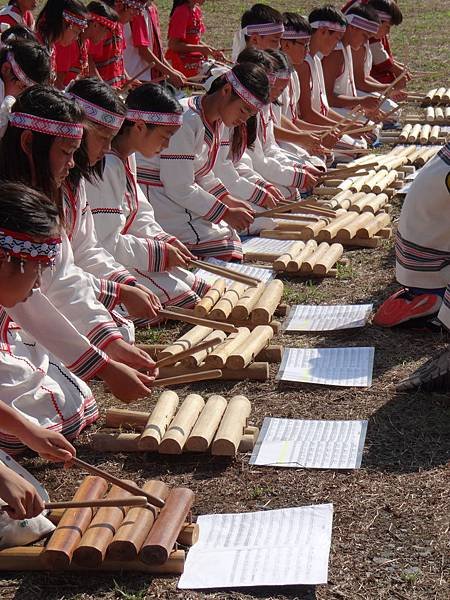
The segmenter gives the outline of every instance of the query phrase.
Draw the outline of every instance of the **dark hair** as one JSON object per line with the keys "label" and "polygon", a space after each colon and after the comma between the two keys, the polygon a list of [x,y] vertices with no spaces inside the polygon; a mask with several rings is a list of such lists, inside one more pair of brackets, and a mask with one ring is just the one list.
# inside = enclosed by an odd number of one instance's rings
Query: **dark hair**
{"label": "dark hair", "polygon": [[371,6],[359,4],[353,4],[345,13],[345,15],[353,14],[374,22],[376,23],[380,23],[380,20],[374,8],[371,7]]}
{"label": "dark hair", "polygon": [[265,4],[257,3],[252,6],[251,8],[244,12],[241,18],[241,27],[243,28],[249,25],[256,25],[266,23],[282,23],[283,21],[282,14],[277,10]]}
{"label": "dark hair", "polygon": [[[61,221],[63,221],[60,190],[57,189],[50,170],[49,159],[49,153],[55,137],[44,133],[32,132],[32,140],[31,151],[36,181],[32,182],[32,174],[28,157],[22,149],[21,144],[21,137],[24,130],[9,124],[0,143],[0,180],[20,182],[35,187],[52,199],[59,208]],[[77,103],[66,95],[51,87],[36,85],[25,90],[17,99],[12,109],[12,113],[20,112],[69,123],[78,123],[84,121],[84,113]]]}
{"label": "dark hair", "polygon": [[9,41],[18,40],[24,40],[35,41],[36,37],[33,31],[27,27],[23,25],[14,25],[5,30],[0,36],[1,42],[5,43],[9,43]]}
{"label": "dark hair", "polygon": [[267,53],[267,51],[262,50],[252,47],[247,47],[238,55],[236,63],[250,63],[259,65],[265,69],[266,73],[270,73],[274,70],[274,66],[272,58]]}
{"label": "dark hair", "polygon": [[[126,105],[120,97],[116,90],[103,81],[96,78],[75,79],[66,91],[76,95],[108,111],[121,115],[125,115],[126,111]],[[92,167],[90,166],[86,146],[86,132],[85,130],[81,145],[74,155],[75,167],[70,171],[68,180],[73,189],[77,188],[82,177],[91,182],[96,179],[100,179],[103,171],[103,162],[101,161]]]}
{"label": "dark hair", "polygon": [[173,0],[173,3],[171,11],[169,16],[171,17],[176,9],[177,8],[187,3],[189,1],[187,0]]}
{"label": "dark hair", "polygon": [[397,26],[401,24],[403,20],[403,15],[401,10],[397,3],[392,0],[368,0],[367,5],[375,10],[385,12],[390,15],[392,25]]}
{"label": "dark hair", "polygon": [[[172,86],[149,83],[145,83],[130,91],[126,100],[126,107],[133,110],[138,110],[182,114],[182,108],[174,93]],[[118,135],[120,135],[128,128],[134,125],[135,123],[126,119]],[[147,123],[147,128],[151,129],[156,126]]]}
{"label": "dark hair", "polygon": [[0,51],[0,68],[8,59],[7,54],[11,52],[18,65],[28,78],[39,84],[48,84],[51,74],[50,55],[48,51],[36,41],[32,41],[20,39],[21,40],[10,40]]}
{"label": "dark hair", "polygon": [[280,50],[268,49],[266,52],[272,60],[274,71],[282,71],[280,70],[292,71],[293,68],[290,60],[284,52]]}
{"label": "dark hair", "polygon": [[320,8],[316,8],[312,10],[308,17],[309,23],[316,21],[322,21],[320,20],[328,21],[339,24],[339,25],[346,26],[347,22],[344,15],[341,10],[330,4],[328,4]]}
{"label": "dark hair", "polygon": [[86,17],[88,12],[84,4],[79,0],[47,0],[47,2],[39,14],[36,23],[36,29],[45,44],[49,45],[55,42],[62,34],[65,28],[65,22],[63,16],[63,12],[67,10],[81,17]]}
{"label": "dark hair", "polygon": [[98,0],[92,0],[87,6],[87,10],[91,13],[104,17],[116,23],[119,19],[118,15],[114,8],[110,6],[104,2],[96,1]]}
{"label": "dark hair", "polygon": [[[247,62],[243,62],[239,57],[238,62],[232,69],[233,72],[242,84],[247,89],[259,100],[265,104],[269,103],[269,83],[266,70],[257,61]],[[256,138],[256,116],[251,116],[245,124],[234,128],[231,138],[231,156],[235,159],[241,156],[246,147],[252,147]],[[210,89],[207,93],[211,94],[222,88],[227,82],[224,75],[214,81]],[[237,94],[233,91],[233,95],[237,97]]]}
{"label": "dark hair", "polygon": [[289,12],[284,12],[282,16],[283,18],[283,23],[285,27],[292,29],[296,32],[305,32],[311,36],[312,29],[307,19],[297,13]]}

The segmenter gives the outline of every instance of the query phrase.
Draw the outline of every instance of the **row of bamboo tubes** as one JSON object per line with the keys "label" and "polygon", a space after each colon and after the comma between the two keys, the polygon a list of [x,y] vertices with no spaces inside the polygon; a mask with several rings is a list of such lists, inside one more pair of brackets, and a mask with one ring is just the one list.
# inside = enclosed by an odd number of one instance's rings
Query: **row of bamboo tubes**
{"label": "row of bamboo tubes", "polygon": [[[57,527],[44,547],[16,547],[0,551],[0,570],[92,570],[131,570],[168,573],[181,573],[183,569],[185,552],[176,548],[177,540],[184,545],[192,545],[198,537],[198,526],[187,524],[194,499],[194,493],[186,488],[170,488],[161,481],[152,480],[145,483],[141,490],[164,499],[164,507],[160,510],[151,505],[130,507],[112,506],[98,508],[70,508],[61,513]],[[126,497],[131,494],[114,485],[108,490],[108,484],[104,478],[88,475],[80,485],[72,499],[76,502],[105,498],[112,500]]]}
{"label": "row of bamboo tubes", "polygon": [[423,99],[423,105],[432,104],[432,105],[441,104],[450,104],[450,89],[443,86],[438,88],[434,88],[428,91],[428,92]]}
{"label": "row of bamboo tubes", "polygon": [[[119,432],[101,431],[92,436],[91,444],[93,448],[100,451],[125,452],[137,452],[142,451],[176,455],[186,452],[205,452],[210,451],[212,455],[234,457],[238,451],[250,451],[256,442],[259,429],[248,424],[251,408],[249,400],[244,396],[238,395],[233,397],[228,401],[220,395],[212,395],[205,401],[199,394],[189,394],[179,407],[179,397],[174,392],[166,391],[159,398],[151,413],[118,409],[111,409],[107,411],[105,427],[111,429],[119,429]],[[136,430],[131,433],[123,433],[124,428]]]}
{"label": "row of bamboo tubes", "polygon": [[426,122],[437,122],[446,121],[450,120],[450,107],[430,106],[426,108],[425,117]]}
{"label": "row of bamboo tubes", "polygon": [[216,280],[209,291],[195,307],[194,314],[200,317],[235,323],[250,320],[254,326],[270,324],[282,297],[284,288],[282,281],[274,280],[268,283],[261,283],[252,288],[236,282],[227,288],[225,280],[220,278]]}
{"label": "row of bamboo tubes", "polygon": [[415,143],[424,144],[436,144],[440,137],[441,131],[439,125],[423,124],[413,124],[409,123],[404,126],[397,139],[399,143],[417,144]]}

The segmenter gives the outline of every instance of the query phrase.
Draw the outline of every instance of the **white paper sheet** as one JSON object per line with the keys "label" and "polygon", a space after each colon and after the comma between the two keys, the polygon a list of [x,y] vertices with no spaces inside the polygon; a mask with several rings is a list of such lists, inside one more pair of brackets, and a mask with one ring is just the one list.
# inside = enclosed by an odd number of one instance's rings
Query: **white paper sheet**
{"label": "white paper sheet", "polygon": [[[225,267],[240,273],[255,277],[266,283],[274,279],[275,275],[272,268],[255,267],[250,265],[228,262],[226,262],[212,258],[205,261],[214,265]],[[212,283],[217,280],[218,276],[199,268],[194,272],[209,283]],[[227,285],[230,285],[234,282],[226,278]]]}
{"label": "white paper sheet", "polygon": [[230,588],[252,586],[283,585],[311,585],[327,583],[329,553],[331,543],[333,504],[318,505],[249,513],[207,515],[199,517],[200,534],[198,542],[189,550],[183,574],[177,586],[181,589]]}
{"label": "white paper sheet", "polygon": [[291,246],[297,240],[279,240],[255,237],[251,237],[243,242],[242,246],[244,254],[249,253],[256,252],[260,254],[274,255],[275,254],[281,255],[287,252]]}
{"label": "white paper sheet", "polygon": [[344,348],[311,348],[307,349],[299,348],[285,348],[281,364],[277,376],[277,380],[337,386],[369,387],[372,382],[374,347],[348,347]]}
{"label": "white paper sheet", "polygon": [[362,305],[322,305],[318,306],[310,305],[296,305],[292,307],[284,324],[285,331],[327,331],[344,329],[362,327],[366,324],[373,307],[372,303]]}
{"label": "white paper sheet", "polygon": [[281,467],[288,467],[326,469],[355,469],[360,468],[367,427],[367,421],[363,420],[347,421],[305,420],[266,417],[250,460],[250,464]]}

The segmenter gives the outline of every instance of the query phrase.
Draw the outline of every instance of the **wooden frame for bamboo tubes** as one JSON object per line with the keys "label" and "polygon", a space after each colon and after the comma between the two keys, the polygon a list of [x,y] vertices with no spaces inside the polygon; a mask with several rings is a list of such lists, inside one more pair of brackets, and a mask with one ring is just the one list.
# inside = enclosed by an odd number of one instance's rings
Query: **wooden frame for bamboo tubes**
{"label": "wooden frame for bamboo tubes", "polygon": [[92,572],[113,571],[136,571],[152,573],[181,574],[184,566],[185,551],[178,549],[178,543],[189,547],[198,540],[198,526],[189,521],[194,496],[192,491],[186,488],[170,488],[161,481],[148,481],[142,486],[140,498],[159,497],[164,499],[164,507],[161,511],[156,507],[146,503],[142,506],[120,506],[110,504],[125,496],[123,489],[113,485],[108,492],[106,479],[96,476],[88,476],[81,483],[70,504],[75,506],[65,509],[58,507],[47,515],[57,527],[44,546],[13,547],[0,551],[0,571],[35,571],[88,571]]}
{"label": "wooden frame for bamboo tubes", "polygon": [[[242,396],[234,397],[229,401],[218,395],[213,395],[206,399],[196,394],[189,394],[178,409],[179,397],[171,391],[161,395],[151,413],[119,409],[108,409],[106,416],[105,429],[93,435],[91,441],[91,447],[102,452],[153,452],[176,455],[186,452],[202,453],[209,452],[214,455],[234,457],[238,451],[247,452],[251,450],[256,442],[259,431],[257,427],[250,425],[248,421],[251,409],[249,400]],[[258,338],[260,346],[264,345],[271,336],[269,331],[262,331]],[[165,498],[164,491],[159,491],[160,495]],[[248,350],[247,359],[252,350]],[[234,360],[233,354],[230,359]]]}

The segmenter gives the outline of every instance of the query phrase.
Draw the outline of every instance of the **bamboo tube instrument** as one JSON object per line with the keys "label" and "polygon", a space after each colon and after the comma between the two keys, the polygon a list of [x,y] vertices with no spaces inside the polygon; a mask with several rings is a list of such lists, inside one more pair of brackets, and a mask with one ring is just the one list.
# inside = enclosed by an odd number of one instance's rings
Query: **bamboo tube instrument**
{"label": "bamboo tube instrument", "polygon": [[213,332],[213,328],[209,326],[195,326],[172,344],[164,349],[159,356],[161,359],[169,356],[173,356],[182,352],[183,351],[196,345],[203,341],[207,336]]}
{"label": "bamboo tube instrument", "polygon": [[[176,307],[171,307],[172,310],[164,309],[158,311],[159,316],[169,319],[181,321],[196,325],[210,326],[217,330],[221,330],[230,333],[235,332],[235,326],[221,322],[215,322],[211,320],[195,317],[194,315],[186,314],[183,310]],[[243,286],[245,285],[240,283],[235,285]]]}
{"label": "bamboo tube instrument", "polygon": [[225,367],[228,356],[236,350],[244,346],[250,336],[250,330],[245,327],[238,327],[238,333],[230,335],[225,342],[216,348],[206,357],[205,366],[212,368],[218,368],[222,369]]}
{"label": "bamboo tube instrument", "polygon": [[210,313],[211,318],[219,321],[223,321],[227,320],[236,304],[247,288],[248,287],[241,283],[234,283],[225,293],[216,305],[215,305]]}
{"label": "bamboo tube instrument", "polygon": [[327,250],[323,255],[316,260],[312,271],[318,275],[325,275],[343,255],[344,249],[342,245],[338,243],[333,243]]}
{"label": "bamboo tube instrument", "polygon": [[305,243],[302,241],[297,241],[292,244],[289,248],[287,252],[274,261],[273,265],[274,269],[278,272],[282,272],[286,270],[289,262],[302,251],[305,247]]}
{"label": "bamboo tube instrument", "polygon": [[185,450],[193,452],[205,452],[209,447],[219,426],[227,407],[227,403],[226,399],[218,395],[213,395],[207,401],[185,444]]}
{"label": "bamboo tube instrument", "polygon": [[282,298],[284,287],[283,283],[279,280],[273,279],[267,286],[264,292],[259,299],[251,315],[251,319],[255,324],[262,325],[269,324],[276,309]]}
{"label": "bamboo tube instrument", "polygon": [[158,387],[156,386],[163,387],[168,386],[177,385],[199,381],[203,381],[215,379],[218,379],[222,377],[222,371],[218,370],[204,370],[194,373],[191,371],[183,374],[179,374],[168,377],[163,377],[155,379],[152,386]]}
{"label": "bamboo tube instrument", "polygon": [[296,256],[289,261],[286,268],[287,272],[297,272],[300,270],[304,260],[308,259],[317,249],[318,245],[315,240],[309,240],[306,244],[303,250]]}
{"label": "bamboo tube instrument", "polygon": [[262,283],[255,288],[248,288],[240,297],[231,312],[231,318],[238,320],[245,320],[249,318],[252,311],[264,292],[266,284]]}
{"label": "bamboo tube instrument", "polygon": [[205,343],[208,339],[208,341],[214,341],[213,345],[209,345],[208,348],[201,348],[196,351],[189,356],[186,356],[181,362],[181,366],[192,369],[199,367],[204,361],[207,356],[211,351],[215,347],[226,339],[227,335],[225,332],[216,331],[208,336],[211,339],[206,338]]}
{"label": "bamboo tube instrument", "polygon": [[236,453],[251,410],[251,406],[249,400],[243,396],[235,396],[230,401],[212,445],[211,451],[213,455],[228,456],[234,456]]}
{"label": "bamboo tube instrument", "polygon": [[259,325],[251,332],[249,337],[246,340],[246,344],[238,350],[228,356],[226,363],[226,367],[232,369],[243,369],[258,355],[260,351],[268,345],[274,334],[272,328],[267,325]]}
{"label": "bamboo tube instrument", "polygon": [[195,307],[194,312],[196,316],[202,317],[206,317],[210,312],[214,306],[219,300],[224,292],[226,288],[226,284],[225,279],[219,278],[213,284],[210,289]]}
{"label": "bamboo tube instrument", "polygon": [[213,332],[196,346],[187,349],[173,356],[169,356],[156,361],[155,366],[158,368],[167,367],[194,355],[202,351],[206,351],[213,348],[220,343],[226,335],[224,332]]}
{"label": "bamboo tube instrument", "polygon": [[138,442],[138,447],[143,450],[152,451],[156,451],[166,431],[168,426],[176,412],[179,402],[179,397],[174,391],[165,391],[160,396],[154,408],[145,425],[144,430],[141,435]]}
{"label": "bamboo tube instrument", "polygon": [[160,453],[173,454],[181,454],[187,439],[193,427],[205,405],[203,398],[196,394],[189,394],[184,401],[179,410],[170,424],[163,437],[158,449]]}

